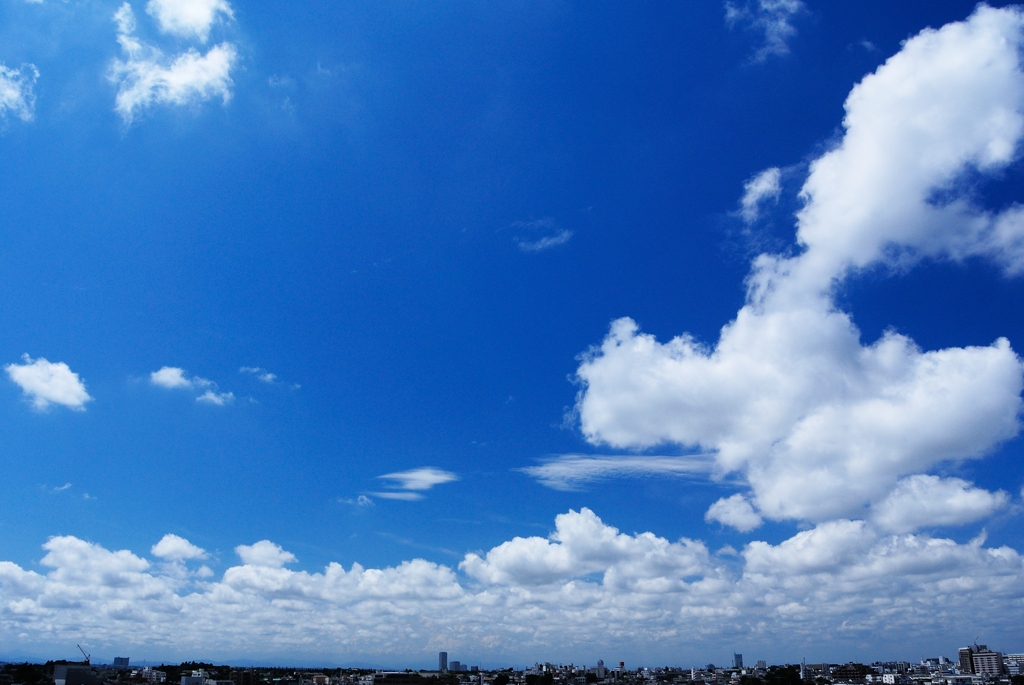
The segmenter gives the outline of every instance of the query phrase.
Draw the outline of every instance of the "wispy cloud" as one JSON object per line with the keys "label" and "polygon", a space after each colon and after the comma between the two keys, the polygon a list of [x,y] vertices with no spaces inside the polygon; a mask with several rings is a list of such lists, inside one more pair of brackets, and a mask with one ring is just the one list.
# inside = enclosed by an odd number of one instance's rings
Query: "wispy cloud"
{"label": "wispy cloud", "polygon": [[24,121],[30,121],[34,116],[35,104],[34,85],[39,75],[38,71],[34,65],[30,64],[23,65],[20,69],[12,69],[0,63],[0,119],[5,118],[8,111]]}
{"label": "wispy cloud", "polygon": [[212,404],[218,406],[222,406],[233,402],[235,398],[234,394],[231,392],[226,392],[222,393],[211,390],[207,390],[204,394],[196,398],[197,402]]}
{"label": "wispy cloud", "polygon": [[405,471],[386,474],[377,477],[378,479],[386,481],[385,486],[392,489],[390,490],[367,493],[374,497],[385,499],[408,501],[417,501],[424,498],[423,492],[429,490],[434,486],[459,480],[458,474],[433,467],[422,467]]}
{"label": "wispy cloud", "polygon": [[687,477],[706,476],[711,473],[714,463],[712,457],[705,455],[671,456],[619,456],[567,454],[557,456],[544,464],[517,469],[537,479],[541,484],[554,489],[566,491],[578,490],[585,485],[596,481],[617,478],[633,478],[654,476]]}
{"label": "wispy cloud", "polygon": [[374,506],[374,501],[369,497],[362,494],[355,498],[339,498],[339,503],[362,507],[370,507]]}
{"label": "wispy cloud", "polygon": [[383,480],[396,481],[391,487],[405,490],[422,491],[428,490],[437,485],[459,480],[458,474],[432,467],[423,467],[406,471],[390,473],[377,477]]}
{"label": "wispy cloud", "polygon": [[277,376],[274,374],[261,367],[252,367],[244,366],[239,369],[239,373],[249,374],[253,375],[259,380],[266,383],[271,384],[277,381]]}
{"label": "wispy cloud", "polygon": [[383,491],[378,492],[370,492],[369,494],[378,498],[405,501],[418,501],[424,499],[424,495],[417,492],[397,491],[393,492]]}
{"label": "wispy cloud", "polygon": [[781,194],[781,170],[777,167],[771,167],[755,175],[744,184],[744,193],[740,201],[739,215],[748,226],[757,222],[761,215],[763,206],[770,203],[777,203]]}
{"label": "wispy cloud", "polygon": [[551,217],[525,222],[516,222],[512,224],[512,228],[517,230],[518,234],[512,239],[523,252],[538,252],[550,249],[568,242],[574,235],[573,231],[560,227],[555,219]]}
{"label": "wispy cloud", "polygon": [[790,53],[789,42],[798,32],[791,22],[795,16],[805,11],[805,6],[801,0],[748,0],[743,3],[725,2],[726,24],[731,27],[738,24],[763,35],[765,41],[752,57],[753,62],[762,62],[773,56],[780,56]]}

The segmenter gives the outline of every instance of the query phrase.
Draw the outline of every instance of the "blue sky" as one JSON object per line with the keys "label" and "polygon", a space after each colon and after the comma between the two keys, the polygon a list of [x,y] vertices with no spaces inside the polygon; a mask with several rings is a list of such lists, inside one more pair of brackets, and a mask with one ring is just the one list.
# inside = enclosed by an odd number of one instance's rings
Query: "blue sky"
{"label": "blue sky", "polygon": [[0,315],[0,658],[69,658],[80,641],[98,657],[430,665],[441,648],[465,662],[499,666],[540,660],[690,665],[726,661],[732,650],[774,662],[947,656],[972,639],[1018,653],[1024,600],[1021,409],[1024,273],[1021,142],[1024,137],[1024,13],[1008,4],[755,1],[744,3],[308,3],[288,7],[216,0],[2,2],[0,9],[1,208]]}

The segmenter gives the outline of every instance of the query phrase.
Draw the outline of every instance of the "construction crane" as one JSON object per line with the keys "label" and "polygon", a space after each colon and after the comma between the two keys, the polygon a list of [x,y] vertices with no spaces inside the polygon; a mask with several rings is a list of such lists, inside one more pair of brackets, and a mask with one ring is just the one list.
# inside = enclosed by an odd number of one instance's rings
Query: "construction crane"
{"label": "construction crane", "polygon": [[80,644],[76,645],[85,658],[85,663],[86,665],[90,665],[90,659],[91,655],[84,650],[81,646]]}

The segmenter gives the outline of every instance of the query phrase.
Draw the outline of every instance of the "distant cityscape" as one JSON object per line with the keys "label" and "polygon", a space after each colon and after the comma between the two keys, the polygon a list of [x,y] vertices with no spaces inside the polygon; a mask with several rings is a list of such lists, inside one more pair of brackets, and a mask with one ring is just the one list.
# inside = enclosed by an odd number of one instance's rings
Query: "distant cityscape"
{"label": "distant cityscape", "polygon": [[129,657],[116,657],[111,664],[95,664],[83,649],[84,662],[52,661],[44,663],[0,663],[0,685],[248,685],[685,685],[875,685],[1024,685],[1024,653],[1002,653],[977,644],[961,648],[954,661],[942,656],[910,661],[878,661],[871,663],[811,663],[768,665],[763,659],[747,666],[741,653],[733,654],[732,663],[726,666],[707,665],[699,667],[638,667],[630,670],[622,660],[609,667],[600,659],[594,666],[569,664],[535,663],[531,668],[484,669],[455,660],[449,661],[447,652],[439,652],[437,670],[379,670],[352,668],[241,668],[194,662],[171,665],[132,667]]}

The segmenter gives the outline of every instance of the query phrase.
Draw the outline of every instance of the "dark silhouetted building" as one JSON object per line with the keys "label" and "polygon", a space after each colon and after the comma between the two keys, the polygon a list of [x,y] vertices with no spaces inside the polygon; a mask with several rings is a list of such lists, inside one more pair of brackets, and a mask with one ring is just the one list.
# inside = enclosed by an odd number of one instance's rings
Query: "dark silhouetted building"
{"label": "dark silhouetted building", "polygon": [[53,678],[55,685],[101,685],[102,682],[89,665],[81,664],[59,664],[54,666],[54,671]]}
{"label": "dark silhouetted building", "polygon": [[958,650],[960,672],[964,674],[974,674],[974,669],[972,657],[974,650],[970,647],[963,647]]}

